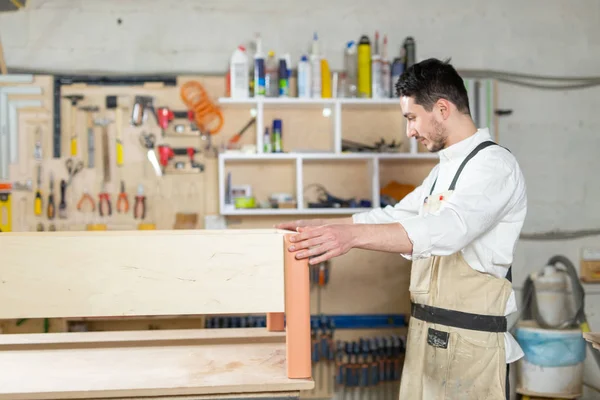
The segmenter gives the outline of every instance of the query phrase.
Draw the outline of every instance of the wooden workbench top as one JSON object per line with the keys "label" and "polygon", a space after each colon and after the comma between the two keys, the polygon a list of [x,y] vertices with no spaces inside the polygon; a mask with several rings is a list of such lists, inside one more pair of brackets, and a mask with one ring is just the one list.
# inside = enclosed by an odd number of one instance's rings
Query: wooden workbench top
{"label": "wooden workbench top", "polygon": [[268,332],[263,328],[214,329],[158,331],[102,332],[0,335],[0,399],[87,399],[189,395],[276,393],[309,390],[315,386],[311,379],[304,380],[288,379],[286,372],[285,333]]}

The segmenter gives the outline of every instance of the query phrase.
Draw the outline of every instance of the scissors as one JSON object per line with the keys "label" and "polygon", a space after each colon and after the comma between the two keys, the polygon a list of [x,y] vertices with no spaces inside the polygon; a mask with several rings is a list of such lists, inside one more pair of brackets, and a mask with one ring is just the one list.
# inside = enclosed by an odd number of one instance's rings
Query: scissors
{"label": "scissors", "polygon": [[74,166],[74,162],[72,158],[68,158],[65,163],[67,171],[69,177],[68,179],[67,186],[71,184],[72,180],[72,178],[80,172],[83,168],[83,163],[80,159]]}
{"label": "scissors", "polygon": [[141,145],[149,150],[154,148],[156,142],[156,138],[154,134],[150,133],[150,134],[142,132],[140,135],[140,141]]}

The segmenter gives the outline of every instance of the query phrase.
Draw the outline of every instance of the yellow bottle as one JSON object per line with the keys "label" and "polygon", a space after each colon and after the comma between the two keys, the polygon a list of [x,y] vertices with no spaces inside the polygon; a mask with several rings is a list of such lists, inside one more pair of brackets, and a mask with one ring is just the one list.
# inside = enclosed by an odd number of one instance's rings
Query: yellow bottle
{"label": "yellow bottle", "polygon": [[0,186],[0,232],[12,232],[12,214],[11,195],[12,185],[9,183],[2,183]]}
{"label": "yellow bottle", "polygon": [[327,60],[323,58],[321,61],[321,74],[322,94],[322,98],[332,98],[331,76],[330,71]]}
{"label": "yellow bottle", "polygon": [[360,39],[358,47],[357,76],[357,87],[358,97],[365,98],[371,98],[371,47],[369,38],[364,34]]}

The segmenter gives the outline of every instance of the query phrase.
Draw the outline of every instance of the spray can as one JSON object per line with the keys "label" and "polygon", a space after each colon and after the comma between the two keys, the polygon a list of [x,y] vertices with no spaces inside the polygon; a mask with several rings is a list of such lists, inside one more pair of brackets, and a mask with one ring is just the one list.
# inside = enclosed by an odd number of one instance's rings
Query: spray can
{"label": "spray can", "polygon": [[254,56],[254,93],[255,97],[265,96],[266,92],[265,79],[265,61],[264,56],[262,52],[262,43],[260,35],[257,35],[256,40],[256,52]]}
{"label": "spray can", "polygon": [[393,90],[391,80],[391,67],[390,62],[388,57],[387,44],[387,35],[384,35],[383,44],[381,65],[382,87],[382,93],[384,98],[390,98]]}
{"label": "spray can", "polygon": [[269,131],[269,127],[265,127],[265,130],[263,138],[263,152],[266,153],[270,153],[272,152],[272,148],[271,139]]}
{"label": "spray can", "polygon": [[358,47],[357,87],[358,97],[365,98],[371,98],[371,47],[369,37],[363,34],[360,39]]}
{"label": "spray can", "polygon": [[382,66],[381,57],[379,53],[379,34],[377,30],[375,33],[374,48],[374,52],[372,56],[371,69],[371,89],[373,98],[383,98],[382,81]]}
{"label": "spray can", "polygon": [[416,45],[413,37],[407,37],[404,41],[403,46],[403,50],[405,58],[405,69],[407,69],[416,63]]}
{"label": "spray can", "polygon": [[319,49],[318,36],[316,31],[313,36],[312,49],[310,57],[311,75],[311,94],[313,98],[321,98],[322,93],[321,70],[321,57],[319,53]]}
{"label": "spray can", "polygon": [[284,57],[279,59],[279,68],[278,72],[279,80],[279,97],[289,97],[289,86],[288,69],[286,60]]}
{"label": "spray can", "polygon": [[282,120],[280,119],[275,119],[274,121],[273,119],[272,136],[272,152],[279,153],[283,152],[282,147]]}
{"label": "spray can", "polygon": [[396,57],[393,62],[391,68],[391,98],[397,98],[398,96],[395,89],[395,86],[404,71],[404,60],[400,57]]}

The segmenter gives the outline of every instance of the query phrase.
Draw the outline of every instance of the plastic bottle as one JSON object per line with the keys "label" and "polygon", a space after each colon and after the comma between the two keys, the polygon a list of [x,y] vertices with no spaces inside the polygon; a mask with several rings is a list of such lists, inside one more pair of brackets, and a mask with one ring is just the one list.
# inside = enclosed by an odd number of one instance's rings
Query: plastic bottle
{"label": "plastic bottle", "polygon": [[403,44],[403,49],[405,57],[405,69],[407,69],[416,63],[416,46],[415,41],[413,37],[406,37]]}
{"label": "plastic bottle", "polygon": [[241,45],[234,51],[230,61],[229,78],[229,85],[230,97],[240,99],[249,97],[249,92],[248,88],[249,84],[249,63],[245,47]]}
{"label": "plastic bottle", "polygon": [[327,60],[323,57],[321,60],[321,72],[322,94],[322,98],[332,98],[332,81],[330,71]]}
{"label": "plastic bottle", "polygon": [[382,69],[381,56],[379,52],[379,32],[375,31],[374,49],[371,60],[371,92],[373,98],[383,98],[382,81]]}
{"label": "plastic bottle", "polygon": [[391,82],[391,67],[390,62],[388,57],[387,42],[387,35],[384,35],[383,44],[381,64],[381,70],[383,97],[386,98],[390,98],[393,90]]}
{"label": "plastic bottle", "polygon": [[277,97],[279,94],[278,65],[277,59],[275,58],[275,54],[272,50],[268,52],[267,58],[265,64],[265,95],[268,97]]}
{"label": "plastic bottle", "polygon": [[345,81],[345,88],[346,86],[345,95],[346,97],[353,98],[357,97],[357,47],[355,41],[349,41],[346,46],[344,57]]}
{"label": "plastic bottle", "polygon": [[282,120],[280,119],[275,119],[274,121],[273,119],[272,136],[272,152],[279,153],[283,152],[282,145]]}
{"label": "plastic bottle", "polygon": [[318,36],[316,31],[313,36],[312,49],[310,57],[311,73],[311,97],[316,98],[321,98],[322,94],[321,69],[321,57],[319,53],[319,49]]}
{"label": "plastic bottle", "polygon": [[266,153],[270,153],[272,152],[272,148],[271,139],[269,131],[269,127],[265,127],[265,129],[263,139],[263,152]]}
{"label": "plastic bottle", "polygon": [[397,98],[398,96],[395,89],[395,86],[400,76],[404,71],[404,61],[401,56],[394,59],[391,68],[391,98]]}
{"label": "plastic bottle", "polygon": [[363,34],[360,39],[358,47],[357,76],[357,89],[358,97],[365,98],[371,98],[371,47],[369,37]]}
{"label": "plastic bottle", "polygon": [[279,93],[278,91],[280,97],[289,97],[289,82],[288,71],[287,63],[285,57],[279,59],[278,77],[279,81]]}
{"label": "plastic bottle", "polygon": [[298,98],[311,98],[311,69],[306,55],[303,55],[300,60],[298,64],[298,75],[297,79],[298,91]]}
{"label": "plastic bottle", "polygon": [[256,41],[256,52],[254,56],[254,93],[255,97],[265,96],[265,61],[264,56],[262,52],[262,41],[260,35],[261,34],[257,34]]}

